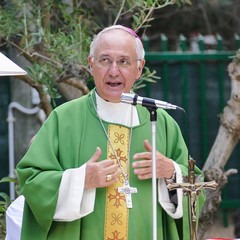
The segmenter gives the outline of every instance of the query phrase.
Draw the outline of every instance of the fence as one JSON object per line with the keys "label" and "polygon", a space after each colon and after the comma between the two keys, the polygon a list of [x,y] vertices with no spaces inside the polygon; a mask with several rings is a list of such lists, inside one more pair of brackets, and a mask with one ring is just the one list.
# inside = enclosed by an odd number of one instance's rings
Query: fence
{"label": "fence", "polygon": [[[4,77],[1,77],[0,84],[0,165],[1,163],[0,172],[0,180],[3,176],[4,178],[9,173],[8,162],[8,125],[6,120],[7,118],[8,109],[8,105],[10,101],[10,83],[8,79]],[[0,186],[0,192],[7,192],[8,190],[8,183],[1,183]]]}
{"label": "fence", "polygon": [[[196,160],[199,167],[202,167],[210,151],[218,131],[219,123],[219,117],[227,101],[230,97],[231,84],[227,69],[228,64],[231,62],[231,56],[235,55],[236,50],[240,48],[240,40],[239,36],[235,35],[235,50],[229,51],[223,50],[223,40],[219,35],[215,39],[215,44],[209,50],[209,45],[205,44],[204,37],[200,36],[194,41],[196,52],[188,51],[188,48],[187,40],[182,34],[179,38],[179,47],[177,52],[168,51],[168,39],[162,34],[160,41],[160,51],[149,51],[149,41],[146,37],[143,42],[146,52],[147,65],[150,69],[154,69],[161,78],[157,83],[147,84],[146,88],[142,89],[137,93],[147,96],[158,99],[164,100],[183,107],[186,111],[186,115],[176,112],[170,113],[180,125],[192,156]],[[222,196],[223,200],[221,206],[226,214],[229,208],[240,208],[240,194],[237,186],[240,181],[240,177],[236,175],[230,177]],[[225,169],[232,168],[240,169],[240,143],[231,155]],[[227,225],[227,219],[224,213],[224,224]]]}
{"label": "fence", "polygon": [[[218,117],[230,96],[231,83],[227,71],[227,67],[231,60],[230,57],[234,55],[236,50],[240,48],[240,40],[239,36],[235,35],[235,50],[229,51],[224,51],[223,41],[220,35],[216,37],[215,49],[207,49],[208,46],[204,43],[204,39],[201,35],[194,43],[196,52],[188,51],[188,40],[183,36],[179,36],[179,46],[178,51],[173,52],[168,50],[169,41],[163,34],[159,44],[162,51],[149,51],[149,41],[145,38],[143,42],[146,52],[146,57],[148,68],[156,70],[161,79],[156,84],[148,84],[146,88],[140,90],[139,95],[147,96],[158,99],[164,100],[183,107],[186,111],[186,115],[178,112],[170,112],[179,124],[182,130],[192,156],[196,160],[199,167],[202,167],[206,159],[217,134],[219,123],[219,117]],[[240,193],[238,188],[240,181],[240,177],[236,175],[230,177],[227,185],[223,193],[223,201],[221,206],[226,211],[231,208],[240,208]],[[232,168],[240,169],[240,144],[238,144],[231,156],[225,169]],[[2,133],[1,143],[6,137],[6,131],[4,132],[6,117],[2,112],[0,119],[4,127],[0,129]],[[1,93],[1,98],[0,105],[4,104],[1,109],[5,108],[4,112],[7,113],[6,109],[9,99]],[[7,92],[3,87],[9,89],[8,83],[1,82],[0,90]],[[3,156],[7,156],[6,152],[1,154],[3,161]],[[2,167],[0,173],[6,176],[1,172],[4,170]],[[225,217],[225,225],[228,224]]]}

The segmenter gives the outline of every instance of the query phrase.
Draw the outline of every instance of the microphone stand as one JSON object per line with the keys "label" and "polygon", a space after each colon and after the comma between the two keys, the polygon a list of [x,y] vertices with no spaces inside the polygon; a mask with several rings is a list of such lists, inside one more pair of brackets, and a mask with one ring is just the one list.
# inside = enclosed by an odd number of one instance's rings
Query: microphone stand
{"label": "microphone stand", "polygon": [[157,107],[146,107],[147,109],[150,113],[151,128],[152,134],[152,212],[153,230],[153,240],[157,240],[157,194],[156,167],[156,127],[157,115],[156,113]]}
{"label": "microphone stand", "polygon": [[186,111],[182,108],[163,101],[156,100],[148,98],[144,98],[140,97],[136,94],[126,93],[122,93],[121,100],[121,102],[127,103],[131,104],[135,106],[135,105],[139,104],[145,107],[146,107],[150,114],[151,127],[152,131],[152,201],[153,233],[153,240],[157,240],[157,187],[156,182],[157,184],[156,171],[156,126],[157,116],[156,112],[157,108],[170,109],[181,110],[185,112]]}

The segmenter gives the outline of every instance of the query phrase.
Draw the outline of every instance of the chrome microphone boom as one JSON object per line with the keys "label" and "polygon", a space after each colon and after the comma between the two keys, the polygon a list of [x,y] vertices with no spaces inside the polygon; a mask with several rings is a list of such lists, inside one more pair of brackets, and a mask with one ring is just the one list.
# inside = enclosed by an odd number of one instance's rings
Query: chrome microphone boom
{"label": "chrome microphone boom", "polygon": [[164,101],[152,99],[151,98],[141,97],[136,94],[126,93],[122,93],[121,98],[121,102],[130,104],[135,105],[139,104],[145,107],[149,107],[167,109],[180,110],[184,111],[184,109],[176,105],[174,105],[170,103]]}

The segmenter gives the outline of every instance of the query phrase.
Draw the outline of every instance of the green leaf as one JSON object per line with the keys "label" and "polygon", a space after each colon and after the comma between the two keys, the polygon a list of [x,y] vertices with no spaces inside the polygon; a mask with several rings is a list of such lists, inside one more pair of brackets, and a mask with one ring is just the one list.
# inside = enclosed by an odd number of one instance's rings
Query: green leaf
{"label": "green leaf", "polygon": [[0,181],[0,183],[13,182],[17,183],[18,182],[16,178],[8,177],[3,177]]}
{"label": "green leaf", "polygon": [[8,207],[11,203],[10,197],[5,193],[4,192],[0,192],[0,197],[4,199],[4,202],[2,201],[1,200],[0,205],[5,205],[3,206]]}

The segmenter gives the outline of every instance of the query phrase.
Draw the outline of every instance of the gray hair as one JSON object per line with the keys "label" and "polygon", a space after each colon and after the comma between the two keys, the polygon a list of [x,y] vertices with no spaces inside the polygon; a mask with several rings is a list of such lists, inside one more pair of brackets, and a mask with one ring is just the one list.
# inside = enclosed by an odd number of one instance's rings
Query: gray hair
{"label": "gray hair", "polygon": [[102,35],[103,34],[109,31],[114,30],[122,30],[129,33],[130,34],[134,37],[135,37],[136,47],[136,52],[139,60],[140,59],[144,59],[145,55],[145,51],[143,47],[143,45],[140,39],[136,33],[131,29],[127,27],[120,25],[112,25],[114,26],[107,27],[105,28],[96,35],[92,41],[90,47],[90,55],[93,56],[96,48],[97,43],[99,39]]}

